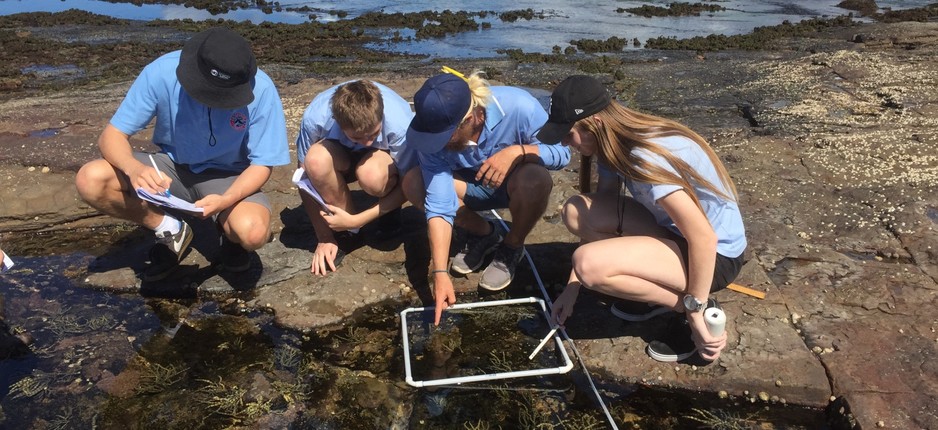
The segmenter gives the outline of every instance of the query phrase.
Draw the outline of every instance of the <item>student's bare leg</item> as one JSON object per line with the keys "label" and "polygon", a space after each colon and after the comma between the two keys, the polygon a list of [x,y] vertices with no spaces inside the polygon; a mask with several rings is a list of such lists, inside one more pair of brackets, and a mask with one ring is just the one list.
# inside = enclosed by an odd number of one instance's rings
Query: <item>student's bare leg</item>
{"label": "student's bare leg", "polygon": [[347,211],[349,210],[350,192],[344,177],[351,167],[349,158],[347,154],[347,149],[334,140],[321,140],[310,147],[303,162],[304,169],[312,184],[327,203],[338,206]]}
{"label": "student's bare leg", "polygon": [[553,184],[549,172],[542,166],[534,164],[520,164],[508,179],[509,210],[512,218],[512,227],[503,240],[506,246],[516,249],[522,247],[526,238],[546,210]]}
{"label": "student's bare leg", "polygon": [[254,202],[242,201],[218,215],[218,222],[225,235],[230,241],[241,245],[241,247],[249,251],[257,250],[267,243],[270,237],[270,211],[263,205]]}
{"label": "student's bare leg", "polygon": [[399,181],[399,174],[392,158],[390,154],[384,151],[372,151],[364,155],[356,167],[356,177],[362,190],[369,195],[377,197],[382,197],[386,195],[395,188]]}
{"label": "student's bare leg", "polygon": [[[568,230],[581,239],[581,243],[585,243],[617,237],[620,227],[622,236],[641,235],[649,235],[663,237],[667,236],[667,230],[657,224],[652,214],[639,203],[632,198],[624,196],[620,197],[613,193],[591,193],[571,196],[563,206],[563,220]],[[620,222],[619,216],[620,211],[624,217]]]}
{"label": "student's bare leg", "polygon": [[148,204],[137,197],[127,177],[116,169],[104,159],[98,159],[83,165],[76,175],[76,189],[83,200],[100,212],[113,217],[129,221],[154,230],[161,222],[164,212],[157,207]]}
{"label": "student's bare leg", "polygon": [[424,182],[421,170],[419,167],[414,167],[405,173],[401,181],[401,187],[404,193],[405,198],[415,207],[421,211],[425,211],[424,201],[426,194]]}
{"label": "student's bare leg", "polygon": [[[686,271],[679,247],[673,240],[668,239],[668,231],[656,223],[652,214],[634,199],[612,193],[594,193],[570,197],[564,207],[564,222],[570,231],[581,238],[583,243],[573,254],[573,269],[577,279],[589,288],[616,297],[662,305],[672,308],[676,305],[681,291],[686,290]],[[622,237],[618,236],[617,229],[621,229]]]}

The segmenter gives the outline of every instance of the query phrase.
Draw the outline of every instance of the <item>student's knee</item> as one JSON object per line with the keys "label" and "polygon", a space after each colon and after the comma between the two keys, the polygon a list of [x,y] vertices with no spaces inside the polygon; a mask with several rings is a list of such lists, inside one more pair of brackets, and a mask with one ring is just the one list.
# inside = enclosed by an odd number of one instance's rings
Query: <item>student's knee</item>
{"label": "student's knee", "polygon": [[379,197],[383,197],[388,191],[389,174],[386,168],[383,170],[366,166],[360,166],[356,171],[356,176],[360,186],[363,191],[372,196]]}
{"label": "student's knee", "polygon": [[332,156],[325,146],[320,144],[316,144],[310,147],[304,159],[303,166],[308,176],[312,179],[326,177],[333,174],[335,170],[334,164]]}
{"label": "student's knee", "polygon": [[229,238],[234,242],[239,243],[245,250],[252,251],[258,249],[265,245],[269,241],[270,235],[270,226],[269,217],[265,217],[260,214],[253,213],[247,214],[243,213],[236,216],[229,216],[225,222],[228,224]]}
{"label": "student's knee", "polygon": [[512,177],[509,181],[509,194],[513,196],[521,196],[540,200],[549,195],[553,186],[553,182],[549,172],[545,167],[533,164],[524,164],[519,167],[517,172]]}
{"label": "student's knee", "polygon": [[261,220],[257,219],[245,220],[244,225],[242,225],[238,232],[238,238],[242,247],[249,251],[257,250],[264,246],[268,241],[270,237],[270,232],[269,225]]}
{"label": "student's knee", "polygon": [[572,259],[573,270],[583,285],[591,289],[595,289],[600,286],[600,283],[603,276],[600,272],[601,268],[592,263],[598,259],[590,258],[590,247],[586,246],[581,246],[575,250]]}
{"label": "student's knee", "polygon": [[100,159],[87,163],[81,167],[76,175],[75,181],[76,189],[84,201],[95,200],[101,196],[110,182],[116,180],[115,170],[106,160]]}

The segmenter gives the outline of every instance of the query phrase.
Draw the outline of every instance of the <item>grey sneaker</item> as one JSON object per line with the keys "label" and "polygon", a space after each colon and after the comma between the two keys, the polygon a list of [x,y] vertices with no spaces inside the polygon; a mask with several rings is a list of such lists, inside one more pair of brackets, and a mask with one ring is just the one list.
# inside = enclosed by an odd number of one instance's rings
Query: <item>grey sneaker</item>
{"label": "grey sneaker", "polygon": [[502,241],[503,237],[496,226],[489,221],[492,231],[487,235],[483,236],[469,235],[465,248],[461,251],[453,258],[451,266],[452,270],[461,274],[469,274],[479,269],[484,261],[486,256],[495,250]]}
{"label": "grey sneaker", "polygon": [[516,271],[516,267],[523,257],[523,247],[516,249],[510,248],[502,242],[495,251],[495,255],[492,261],[484,271],[479,284],[481,288],[491,291],[499,291],[507,287],[512,281]]}
{"label": "grey sneaker", "polygon": [[184,256],[193,237],[193,232],[186,222],[180,221],[181,226],[178,233],[172,234],[167,231],[157,233],[157,243],[149,250],[149,263],[145,269],[143,275],[143,280],[149,282],[158,281],[164,279],[170,275]]}

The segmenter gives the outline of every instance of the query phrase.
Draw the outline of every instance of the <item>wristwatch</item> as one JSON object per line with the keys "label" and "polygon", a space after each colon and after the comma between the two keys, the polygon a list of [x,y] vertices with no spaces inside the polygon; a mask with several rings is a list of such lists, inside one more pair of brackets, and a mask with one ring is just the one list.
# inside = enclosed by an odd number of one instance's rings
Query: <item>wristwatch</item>
{"label": "wristwatch", "polygon": [[702,302],[694,296],[690,294],[685,294],[683,298],[683,304],[686,311],[693,312],[698,312],[704,310],[706,302]]}

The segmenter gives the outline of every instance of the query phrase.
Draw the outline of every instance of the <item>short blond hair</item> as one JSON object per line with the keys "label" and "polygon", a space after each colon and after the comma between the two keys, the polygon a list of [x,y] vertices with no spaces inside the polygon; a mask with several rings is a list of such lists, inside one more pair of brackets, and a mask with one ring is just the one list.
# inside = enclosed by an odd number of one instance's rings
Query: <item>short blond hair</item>
{"label": "short blond hair", "polygon": [[366,80],[357,80],[340,85],[331,98],[330,105],[333,117],[343,130],[354,133],[363,133],[370,132],[382,122],[384,105],[380,90],[373,82]]}

